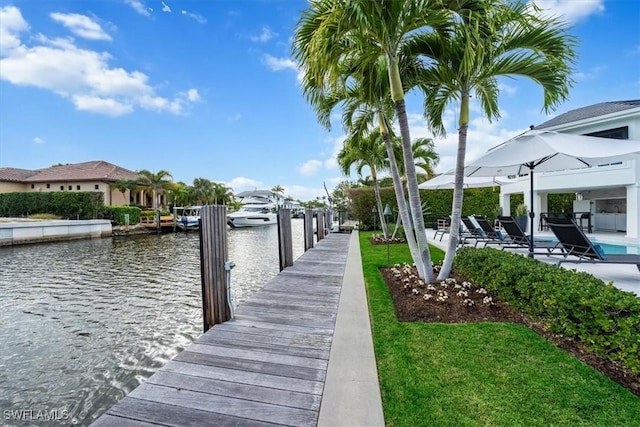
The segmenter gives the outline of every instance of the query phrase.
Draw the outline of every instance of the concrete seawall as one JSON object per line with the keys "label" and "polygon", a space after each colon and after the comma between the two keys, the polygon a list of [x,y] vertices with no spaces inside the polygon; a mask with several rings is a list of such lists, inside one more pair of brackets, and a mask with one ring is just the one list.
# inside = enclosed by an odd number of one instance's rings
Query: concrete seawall
{"label": "concrete seawall", "polygon": [[35,243],[107,237],[112,237],[112,228],[110,220],[57,220],[55,221],[40,221],[18,222],[0,223],[0,246],[6,246]]}

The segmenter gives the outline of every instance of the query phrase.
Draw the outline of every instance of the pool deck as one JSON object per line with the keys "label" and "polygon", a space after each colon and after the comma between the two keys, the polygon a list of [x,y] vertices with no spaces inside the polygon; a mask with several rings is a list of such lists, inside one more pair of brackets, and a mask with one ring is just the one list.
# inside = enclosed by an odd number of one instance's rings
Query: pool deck
{"label": "pool deck", "polygon": [[237,308],[234,320],[216,325],[96,420],[93,426],[214,426],[384,426],[384,422],[359,249],[358,232],[350,234],[332,233],[305,253]]}
{"label": "pool deck", "polygon": [[[640,296],[640,272],[636,266],[631,264],[617,264],[569,263],[563,263],[561,266],[566,269],[581,271],[591,274],[607,283],[611,282],[620,289],[632,292]],[[620,233],[611,233],[595,232],[587,235],[591,239],[601,242],[619,245],[638,245],[638,240],[626,238]],[[433,238],[435,231],[427,230],[427,236],[430,243],[444,250],[447,248],[449,235],[445,233],[441,241]],[[541,261],[551,264],[556,264],[560,257],[553,256],[549,257],[542,255],[536,255],[535,258]],[[553,238],[555,237],[550,231],[536,231],[534,235],[536,239]],[[527,249],[506,249],[523,255],[527,255]]]}

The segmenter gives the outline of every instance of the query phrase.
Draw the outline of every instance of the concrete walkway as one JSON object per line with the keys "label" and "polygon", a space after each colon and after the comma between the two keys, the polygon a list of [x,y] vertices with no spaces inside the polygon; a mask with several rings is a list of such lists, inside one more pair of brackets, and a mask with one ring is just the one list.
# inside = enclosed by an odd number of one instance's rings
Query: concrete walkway
{"label": "concrete walkway", "polygon": [[363,275],[358,231],[354,231],[351,236],[331,351],[319,417],[318,426],[324,427],[347,426],[364,426],[369,427],[384,426],[384,420],[371,329],[367,299]]}

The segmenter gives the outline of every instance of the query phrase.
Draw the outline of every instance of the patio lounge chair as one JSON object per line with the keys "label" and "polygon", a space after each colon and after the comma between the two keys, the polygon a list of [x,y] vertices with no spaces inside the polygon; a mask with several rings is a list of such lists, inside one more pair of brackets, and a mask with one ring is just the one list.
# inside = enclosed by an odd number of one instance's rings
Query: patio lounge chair
{"label": "patio lounge chair", "polygon": [[[502,245],[502,250],[509,248],[529,248],[530,244],[530,237],[524,233],[512,216],[498,216],[499,221],[510,238]],[[537,252],[537,254],[543,254],[547,255],[551,254],[554,250],[558,249],[562,250],[562,247],[559,242],[553,242],[549,240],[539,239],[534,239],[534,249],[545,249],[547,252]]]}
{"label": "patio lounge chair", "polygon": [[[547,223],[564,248],[564,258],[559,261],[558,265],[564,262],[583,263],[635,264],[640,272],[640,254],[605,254],[601,247],[597,243],[595,244],[585,235],[581,227],[576,224],[571,218],[548,218]],[[575,258],[566,258],[570,255],[577,257]]]}
{"label": "patio lounge chair", "polygon": [[445,233],[449,233],[450,231],[451,219],[450,217],[443,217],[438,219],[437,218],[436,227],[436,231],[433,238],[435,240],[438,235],[440,235],[440,239],[438,240],[442,241],[442,239]]}
{"label": "patio lounge chair", "polygon": [[507,238],[499,230],[495,230],[494,228],[485,217],[481,216],[472,216],[480,227],[481,227],[482,231],[486,237],[490,240],[485,243],[485,247],[488,244],[501,244],[508,243]]}
{"label": "patio lounge chair", "polygon": [[493,237],[489,237],[484,233],[483,229],[477,226],[470,217],[464,215],[461,219],[463,223],[467,230],[466,232],[460,234],[460,238],[459,245],[465,245],[466,243],[470,243],[469,240],[475,241],[474,247],[478,247],[477,246],[479,242],[485,242],[485,245],[495,240]]}

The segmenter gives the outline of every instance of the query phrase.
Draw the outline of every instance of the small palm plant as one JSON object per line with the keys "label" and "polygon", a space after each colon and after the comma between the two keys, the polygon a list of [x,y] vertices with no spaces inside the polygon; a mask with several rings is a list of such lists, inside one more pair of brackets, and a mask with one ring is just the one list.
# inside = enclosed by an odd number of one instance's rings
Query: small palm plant
{"label": "small palm plant", "polygon": [[526,216],[528,211],[526,204],[522,203],[518,204],[520,205],[517,205],[514,212],[514,216],[518,217],[519,216]]}

